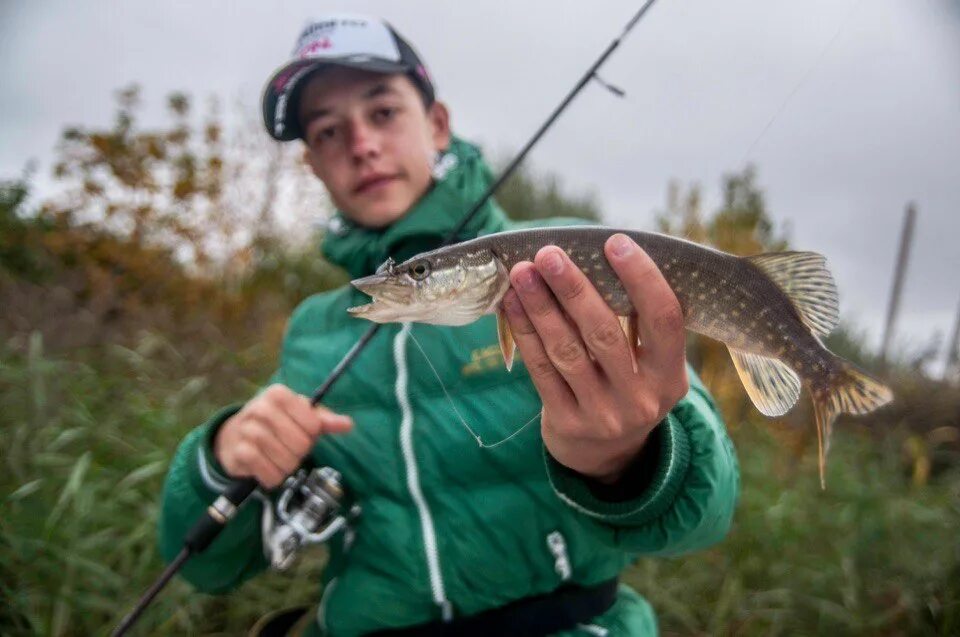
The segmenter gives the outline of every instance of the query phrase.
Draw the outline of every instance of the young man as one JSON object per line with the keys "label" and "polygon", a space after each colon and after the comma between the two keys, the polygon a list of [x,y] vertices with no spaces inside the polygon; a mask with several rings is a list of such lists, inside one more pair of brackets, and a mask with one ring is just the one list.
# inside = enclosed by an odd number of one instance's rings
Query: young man
{"label": "young man", "polygon": [[[334,536],[319,605],[306,619],[306,635],[498,634],[645,635],[657,632],[654,614],[642,596],[615,581],[620,571],[639,555],[668,555],[696,550],[720,540],[729,528],[738,488],[736,456],[710,396],[685,364],[683,320],[676,298],[648,256],[626,237],[615,235],[604,250],[636,305],[642,347],[635,372],[619,322],[584,276],[557,247],[544,247],[533,262],[516,265],[504,304],[523,362],[508,373],[501,364],[492,317],[461,328],[387,324],[316,410],[306,399],[370,324],[347,315],[346,308],[365,302],[350,286],[308,298],[292,316],[272,385],[243,405],[227,408],[185,437],[167,477],[160,526],[160,545],[167,560],[177,553],[186,530],[231,477],[254,476],[266,491],[277,487],[309,453],[316,465],[336,468],[363,509],[348,533]],[[372,273],[389,256],[399,261],[438,244],[488,186],[492,175],[475,147],[451,135],[449,111],[435,98],[433,83],[413,49],[387,23],[370,17],[335,15],[308,26],[297,42],[295,58],[272,77],[263,96],[266,127],[277,140],[303,139],[306,159],[339,208],[322,245],[325,256],[357,277]],[[203,591],[227,591],[266,567],[259,501],[245,508],[206,552],[189,561],[182,574]],[[492,201],[466,226],[462,239],[516,227]],[[485,442],[504,440],[538,412],[541,422],[493,449],[478,447],[459,422],[461,415]]]}

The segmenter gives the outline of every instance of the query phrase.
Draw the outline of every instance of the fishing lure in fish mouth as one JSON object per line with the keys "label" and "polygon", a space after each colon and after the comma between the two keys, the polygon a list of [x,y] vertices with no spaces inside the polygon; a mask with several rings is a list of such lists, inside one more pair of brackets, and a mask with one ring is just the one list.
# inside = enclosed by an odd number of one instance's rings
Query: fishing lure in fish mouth
{"label": "fishing lure in fish mouth", "polygon": [[818,434],[821,484],[825,479],[825,463],[833,422],[840,413],[864,415],[893,400],[892,390],[826,349],[821,340],[835,328],[839,319],[836,286],[823,256],[810,252],[782,252],[740,257],[685,240],[657,233],[612,229],[593,225],[528,229],[496,233],[417,255],[401,263],[388,262],[373,275],[352,281],[353,286],[372,297],[372,303],[348,309],[351,314],[376,322],[418,322],[442,325],[465,325],[488,313],[496,313],[500,346],[508,370],[512,366],[515,344],[500,302],[509,286],[509,270],[519,261],[532,261],[540,248],[553,244],[564,250],[620,318],[635,360],[638,343],[634,310],[626,291],[603,253],[604,242],[614,233],[625,233],[651,256],[682,306],[686,329],[725,342],[747,394],[760,413],[773,417],[783,415],[797,403],[802,385],[811,390]]}

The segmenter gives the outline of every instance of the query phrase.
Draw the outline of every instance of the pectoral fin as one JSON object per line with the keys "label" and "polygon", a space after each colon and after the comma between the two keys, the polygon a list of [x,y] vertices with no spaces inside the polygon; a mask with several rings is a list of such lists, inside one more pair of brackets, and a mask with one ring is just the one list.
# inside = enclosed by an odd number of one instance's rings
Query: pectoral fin
{"label": "pectoral fin", "polygon": [[638,361],[637,357],[639,342],[639,338],[636,317],[632,312],[629,316],[619,316],[620,323],[628,342],[628,350],[631,360],[634,373],[638,373]]}
{"label": "pectoral fin", "polygon": [[497,311],[497,327],[499,343],[507,371],[511,371],[512,367],[515,350],[515,342],[505,312],[501,306]]}

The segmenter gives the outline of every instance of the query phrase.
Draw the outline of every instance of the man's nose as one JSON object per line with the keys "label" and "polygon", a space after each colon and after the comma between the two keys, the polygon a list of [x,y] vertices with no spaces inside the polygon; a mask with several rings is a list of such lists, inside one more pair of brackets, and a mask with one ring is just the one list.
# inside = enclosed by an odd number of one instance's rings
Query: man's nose
{"label": "man's nose", "polygon": [[379,152],[379,143],[377,133],[371,127],[361,120],[355,120],[350,123],[349,139],[350,152],[355,159],[361,160],[376,156]]}

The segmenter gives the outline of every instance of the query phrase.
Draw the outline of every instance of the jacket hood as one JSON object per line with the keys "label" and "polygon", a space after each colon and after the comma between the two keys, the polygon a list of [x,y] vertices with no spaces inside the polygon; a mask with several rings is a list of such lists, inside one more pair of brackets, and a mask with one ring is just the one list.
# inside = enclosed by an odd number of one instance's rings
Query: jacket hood
{"label": "jacket hood", "polygon": [[[454,136],[449,148],[438,162],[438,166],[445,168],[425,195],[404,216],[385,228],[373,229],[356,224],[339,210],[331,220],[321,246],[324,256],[330,261],[344,268],[354,278],[370,274],[389,257],[401,261],[423,251],[437,247],[492,183],[492,174],[477,147]],[[504,229],[507,222],[505,214],[491,198],[461,232],[457,240],[465,240]]]}

